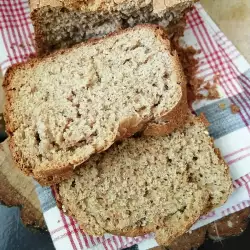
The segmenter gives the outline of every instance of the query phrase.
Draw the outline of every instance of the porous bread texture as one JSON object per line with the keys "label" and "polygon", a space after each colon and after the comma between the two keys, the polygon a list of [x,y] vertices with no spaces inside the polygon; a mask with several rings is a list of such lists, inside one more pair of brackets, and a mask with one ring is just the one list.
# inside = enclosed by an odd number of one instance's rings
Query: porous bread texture
{"label": "porous bread texture", "polygon": [[[75,167],[88,159],[92,154],[106,150],[117,140],[128,137],[139,131],[147,128],[147,123],[167,123],[165,132],[170,132],[175,128],[182,125],[187,115],[187,108],[185,79],[176,53],[171,54],[169,41],[164,39],[164,32],[156,26],[138,26],[103,39],[99,41],[94,41],[66,50],[62,50],[48,57],[32,60],[26,63],[15,66],[8,71],[3,85],[6,93],[5,117],[7,131],[10,136],[10,145],[12,153],[17,164],[27,174],[32,175],[43,185],[55,183],[69,177]],[[147,134],[154,133],[151,128]]]}
{"label": "porous bread texture", "polygon": [[54,1],[48,0],[37,2],[37,0],[31,0],[31,9],[33,10],[31,16],[35,30],[36,49],[40,55],[54,50],[60,48],[68,47],[75,44],[93,37],[101,37],[109,33],[122,29],[135,26],[137,24],[149,23],[161,25],[165,28],[170,24],[174,23],[181,19],[184,15],[185,11],[193,5],[194,0],[170,0],[166,1],[160,0],[120,0],[116,1],[112,0],[95,1]]}
{"label": "porous bread texture", "polygon": [[130,236],[138,236],[151,232],[155,232],[157,242],[161,245],[169,245],[172,240],[186,232],[199,217],[211,209],[224,203],[227,199],[232,190],[232,185],[228,167],[215,150],[204,124],[190,115],[190,120],[182,130],[178,130],[165,137],[152,137],[130,138],[118,145],[114,145],[106,151],[89,159],[70,179],[60,183],[57,187],[57,199],[66,212],[77,220],[83,230],[91,235],[101,235],[108,233]]}

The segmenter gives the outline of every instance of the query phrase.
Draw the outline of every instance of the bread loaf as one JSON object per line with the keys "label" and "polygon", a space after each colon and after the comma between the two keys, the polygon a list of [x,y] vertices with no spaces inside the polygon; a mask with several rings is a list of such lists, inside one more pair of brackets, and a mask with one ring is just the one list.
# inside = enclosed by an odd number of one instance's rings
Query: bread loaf
{"label": "bread loaf", "polygon": [[60,205],[66,213],[75,217],[83,230],[91,235],[101,235],[108,233],[129,236],[138,236],[151,232],[155,232],[157,242],[161,245],[169,245],[176,237],[185,233],[198,218],[213,208],[223,204],[227,199],[232,190],[232,186],[228,167],[221,158],[217,150],[213,149],[212,141],[204,125],[198,118],[191,117],[183,129],[164,137],[152,137],[130,138],[118,145],[113,145],[110,149],[103,153],[92,157],[68,180],[61,183],[57,186],[57,199]]}
{"label": "bread loaf", "polygon": [[135,26],[137,24],[148,23],[159,24],[165,28],[181,19],[188,8],[192,6],[194,0],[105,0],[82,1],[74,0],[66,0],[62,1],[56,0],[46,0],[40,1],[34,0],[30,0],[31,10],[33,10],[31,16],[35,30],[35,36],[37,51],[40,55],[54,50],[60,48],[68,47],[85,40],[94,37],[101,37],[109,33],[122,29]]}
{"label": "bread loaf", "polygon": [[[17,65],[8,70],[4,83],[6,95],[5,118],[7,131],[10,136],[11,151],[18,166],[29,175],[33,175],[41,184],[52,184],[69,177],[76,166],[84,162],[93,154],[106,150],[116,141],[130,136],[139,131],[146,129],[148,135],[156,133],[158,123],[164,133],[169,133],[175,128],[183,124],[187,114],[186,88],[184,76],[176,52],[171,53],[169,41],[164,39],[164,32],[156,26],[139,26],[121,32],[101,40],[78,45],[70,49],[62,50],[50,56],[39,59],[33,59],[26,63]],[[167,126],[162,126],[163,122]]]}

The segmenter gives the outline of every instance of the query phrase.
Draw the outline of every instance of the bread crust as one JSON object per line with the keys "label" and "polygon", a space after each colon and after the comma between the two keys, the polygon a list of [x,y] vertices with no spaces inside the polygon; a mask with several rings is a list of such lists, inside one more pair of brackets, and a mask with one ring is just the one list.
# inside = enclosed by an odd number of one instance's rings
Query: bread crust
{"label": "bread crust", "polygon": [[[149,233],[154,232],[156,235],[156,240],[159,245],[162,245],[167,246],[178,237],[185,233],[199,218],[202,215],[207,213],[211,210],[207,208],[206,208],[203,213],[193,217],[193,218],[189,219],[189,220],[185,226],[181,227],[180,226],[180,231],[173,235],[167,240],[163,235],[163,237],[158,234],[157,235],[157,231],[164,230],[164,227],[158,228],[157,229],[158,225],[150,225],[146,227],[130,228],[125,228],[125,229],[121,231],[117,231],[107,232],[108,233],[121,236],[132,237],[142,236]],[[52,187],[53,192],[55,200],[56,200],[57,207],[62,211],[69,216],[74,217],[74,215],[71,210],[65,208],[61,202],[61,198],[59,192],[59,185],[57,184]],[[83,224],[79,224],[80,228],[86,233],[90,235],[92,233],[87,231]],[[97,236],[104,236],[102,235],[94,235]]]}
{"label": "bread crust", "polygon": [[0,144],[0,169],[1,167],[0,176],[0,201],[7,206],[16,206],[20,208],[22,222],[26,225],[31,225],[37,227],[45,228],[45,225],[42,212],[40,206],[39,200],[36,196],[35,187],[33,184],[32,179],[25,176],[19,170],[15,169],[8,147],[7,139],[5,142]]}
{"label": "bread crust", "polygon": [[[166,227],[159,227],[158,229],[158,225],[151,225],[146,227],[130,228],[125,228],[124,230],[120,231],[116,231],[106,232],[108,233],[121,236],[132,237],[142,236],[146,234],[148,234],[154,232],[156,240],[159,245],[168,246],[177,238],[185,233],[199,220],[200,216],[205,215],[215,208],[210,204],[211,205],[208,204],[206,208],[205,207],[201,213],[194,216],[187,221],[186,220],[186,225],[183,225],[179,228],[180,230],[166,239],[166,237],[164,231],[165,229],[166,231]],[[59,192],[59,185],[57,184],[52,187],[57,206],[62,211],[69,216],[74,217],[74,215],[71,210],[65,208],[61,202],[61,200]],[[86,233],[90,235],[92,233],[87,231],[83,224],[79,224],[80,228]],[[226,202],[227,198],[222,202],[222,203]],[[97,236],[104,236],[102,235],[94,235]],[[232,191],[231,189],[230,194]]]}
{"label": "bread crust", "polygon": [[0,200],[4,205],[12,207],[13,206],[20,206],[21,208],[21,218],[24,224],[34,226],[34,227],[45,228],[45,225],[43,217],[42,212],[37,209],[32,205],[28,199],[21,194],[14,188],[10,184],[6,178],[1,172],[0,175]]}
{"label": "bread crust", "polygon": [[149,122],[146,127],[143,133],[144,135],[151,136],[160,136],[168,134],[174,131],[175,129],[183,126],[188,116],[188,106],[187,97],[186,78],[182,69],[182,67],[176,51],[173,51],[175,68],[177,76],[177,80],[180,84],[182,91],[182,96],[181,98],[175,107],[170,111],[166,113],[163,113],[161,118],[157,123],[153,122]]}
{"label": "bread crust", "polygon": [[[62,1],[58,0],[30,0],[30,7],[31,11],[41,8],[45,6],[59,7],[63,7],[68,8],[74,10],[81,10],[96,11],[100,9],[104,10],[107,9],[111,8],[118,4],[122,4],[128,0],[114,0],[110,1],[106,0],[94,0],[88,1],[70,0],[66,0]],[[178,4],[180,4],[188,2],[195,2],[199,0],[168,0],[166,1],[155,1],[153,2],[155,11],[156,10],[161,10],[167,7],[172,7]],[[135,2],[139,2],[138,0],[134,0]]]}
{"label": "bread crust", "polygon": [[[179,101],[171,111],[167,113],[163,113],[160,119],[160,122],[169,121],[170,125],[160,125],[154,124],[156,117],[147,117],[143,118],[139,117],[131,117],[127,120],[124,120],[120,125],[116,134],[114,133],[113,140],[107,143],[101,148],[95,148],[95,154],[103,151],[110,147],[115,141],[128,137],[146,128],[146,135],[154,135],[158,134],[160,135],[167,134],[183,124],[186,118],[188,112],[186,92],[186,80],[178,59],[177,52],[173,53],[172,63],[175,64],[177,82],[180,83],[182,94]],[[11,79],[16,69],[22,69],[24,64],[17,64],[7,70],[3,85],[6,97],[5,112],[6,130],[10,137],[10,148],[16,162],[21,170],[27,175],[31,175],[42,185],[52,185],[70,177],[76,167],[88,159],[90,156],[77,162],[63,166],[51,165],[49,169],[37,170],[32,169],[32,167],[27,165],[22,156],[20,151],[16,151],[15,143],[12,135],[15,130],[16,125],[12,123],[10,116],[12,108],[13,97],[12,92]],[[166,39],[166,34],[163,29],[156,25],[146,24],[116,32],[104,38],[94,39],[90,40],[86,43],[82,43],[68,49],[64,49],[56,51],[52,54],[44,57],[45,60],[49,60],[60,54],[68,53],[72,50],[84,45],[85,46],[89,46],[93,44],[102,42],[105,39],[117,35],[138,29],[145,28],[152,30],[158,38],[163,42],[166,47],[166,50],[171,51],[170,41]],[[32,58],[27,64],[31,67],[40,62],[43,58]],[[149,122],[149,127],[146,126]],[[177,122],[174,121],[178,118]]]}
{"label": "bread crust", "polygon": [[[47,54],[54,50],[53,46],[50,45],[46,40],[46,35],[43,30],[43,22],[41,21],[39,11],[43,8],[48,6],[52,8],[56,8],[60,9],[63,8],[69,11],[80,11],[83,13],[94,13],[92,14],[106,13],[105,16],[110,13],[117,12],[116,8],[120,5],[121,6],[126,3],[126,0],[111,0],[113,1],[105,0],[79,1],[77,0],[67,0],[63,1],[57,0],[39,0],[41,1],[34,0],[30,0],[31,18],[34,28],[35,47],[38,54],[40,56]],[[194,2],[199,0],[170,0],[166,1],[152,0],[153,8],[153,13],[159,13],[160,16],[162,16],[162,12],[167,9],[171,10],[180,5],[190,5],[187,9],[183,11],[183,16],[188,11]],[[140,1],[136,0],[133,0],[134,2],[139,4]],[[136,9],[140,8],[135,3]]]}
{"label": "bread crust", "polygon": [[[128,228],[123,229],[125,230],[120,231],[116,231],[106,232],[108,233],[121,236],[132,237],[142,236],[146,234],[148,234],[154,232],[156,240],[159,245],[169,246],[174,240],[185,233],[199,220],[200,216],[204,215],[211,211],[214,207],[208,204],[208,205],[201,213],[194,216],[187,221],[186,220],[186,225],[183,225],[179,228],[180,230],[174,234],[173,233],[170,237],[166,238],[164,231],[167,227],[159,227],[158,229],[158,225],[150,225],[146,227]],[[71,210],[65,208],[61,202],[61,198],[59,192],[59,185],[57,184],[52,187],[57,206],[62,211],[69,216],[74,217],[74,215]],[[80,228],[86,233],[90,235],[91,235],[91,232],[90,232],[85,228],[83,224],[79,224]],[[102,235],[94,235],[97,236],[104,236]],[[225,199],[224,203],[227,200]]]}
{"label": "bread crust", "polygon": [[[161,235],[159,232],[163,230],[164,232],[164,227],[158,228],[156,227],[159,225],[151,225],[146,227],[130,228],[125,228],[125,229],[121,231],[117,231],[107,232],[108,233],[121,236],[132,237],[142,236],[149,233],[154,232],[156,235],[156,240],[159,245],[169,246],[176,238],[182,235],[187,232],[189,228],[191,228],[194,223],[198,220],[200,216],[208,213],[212,208],[213,207],[208,207],[204,209],[202,213],[189,219],[186,224],[185,226],[180,227],[180,230],[166,240],[166,239],[165,235]],[[68,208],[66,211],[61,202],[61,200],[59,192],[59,188],[58,184],[53,186],[53,191],[57,206],[61,210],[66,214],[69,216],[74,217],[74,214]],[[91,235],[82,224],[79,224],[80,228],[86,233],[90,234]],[[97,236],[103,236],[101,235],[94,235]]]}

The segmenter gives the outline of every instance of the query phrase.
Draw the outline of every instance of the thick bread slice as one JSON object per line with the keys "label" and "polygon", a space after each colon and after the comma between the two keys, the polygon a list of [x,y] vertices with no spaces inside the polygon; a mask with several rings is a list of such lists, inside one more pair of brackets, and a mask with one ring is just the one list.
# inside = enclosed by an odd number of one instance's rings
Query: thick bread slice
{"label": "thick bread slice", "polygon": [[129,236],[136,236],[155,231],[157,240],[160,245],[169,245],[176,237],[181,235],[203,214],[211,209],[224,203],[227,199],[232,190],[232,185],[228,167],[214,148],[204,124],[197,118],[191,115],[189,120],[183,129],[164,137],[152,137],[130,138],[118,145],[113,146],[105,152],[94,156],[68,180],[61,183],[57,186],[57,199],[63,210],[70,215],[74,216],[82,228],[91,235],[103,235],[105,232]]}
{"label": "thick bread slice", "polygon": [[42,228],[46,228],[40,203],[36,192],[34,183],[32,178],[26,176],[18,169],[14,165],[10,151],[8,145],[8,141],[6,140],[2,143],[0,143],[0,203],[9,206],[16,206],[20,207],[21,216],[22,222],[26,225],[31,225]]}
{"label": "thick bread slice", "polygon": [[159,24],[165,28],[181,19],[185,13],[193,4],[194,0],[100,0],[86,1],[70,0],[66,1],[52,0],[42,0],[44,1],[31,0],[30,4],[32,12],[31,16],[35,30],[35,36],[37,51],[40,54],[44,54],[59,48],[64,48],[93,37],[101,37],[111,32],[126,28],[135,26],[137,24],[148,23]]}
{"label": "thick bread slice", "polygon": [[186,87],[185,79],[176,52],[171,53],[169,41],[164,39],[164,32],[156,26],[148,26],[135,27],[102,39],[79,45],[70,49],[60,51],[48,57],[32,60],[26,63],[17,65],[8,70],[4,83],[6,95],[6,110],[5,115],[7,132],[10,136],[11,151],[18,166],[27,173],[34,176],[42,184],[52,184],[70,176],[75,167],[88,159],[92,154],[106,150],[117,140],[128,137],[139,131],[147,128],[147,123],[150,123],[150,128],[147,134],[154,133],[151,123],[167,123],[165,132],[170,132],[177,127],[183,124],[187,114]]}

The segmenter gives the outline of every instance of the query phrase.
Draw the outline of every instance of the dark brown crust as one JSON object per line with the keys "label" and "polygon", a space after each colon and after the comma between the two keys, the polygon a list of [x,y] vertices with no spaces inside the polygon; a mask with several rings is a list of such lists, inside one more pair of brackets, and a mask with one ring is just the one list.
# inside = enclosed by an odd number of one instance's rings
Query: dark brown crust
{"label": "dark brown crust", "polygon": [[[88,159],[87,158],[70,165],[60,167],[56,166],[52,169],[43,170],[38,172],[32,170],[31,166],[27,166],[27,163],[22,158],[21,152],[16,150],[15,143],[11,134],[15,131],[15,123],[13,125],[9,116],[11,113],[13,100],[12,96],[11,79],[16,69],[21,69],[28,65],[28,67],[32,67],[37,64],[42,60],[48,60],[53,58],[60,54],[64,54],[68,53],[72,50],[84,46],[88,46],[93,44],[102,42],[103,40],[113,36],[138,29],[145,28],[153,30],[158,39],[161,39],[166,46],[166,50],[170,51],[170,42],[166,39],[166,35],[163,29],[156,25],[150,25],[146,24],[113,33],[104,38],[90,40],[86,43],[82,43],[68,49],[64,49],[54,52],[54,53],[43,58],[34,58],[25,63],[15,65],[7,70],[3,85],[5,92],[6,99],[5,112],[6,130],[10,137],[10,148],[15,161],[21,170],[25,172],[28,175],[32,175],[41,185],[49,185],[57,183],[67,178],[72,174],[75,167]],[[168,119],[171,123],[171,132],[174,128],[174,126],[178,126],[182,124],[181,119],[184,121],[186,117],[184,114],[188,112],[187,102],[186,97],[185,78],[176,53],[173,55],[173,64],[175,64],[177,81],[180,83],[183,92],[181,99],[174,109],[166,114],[163,114],[163,120]],[[154,118],[147,117],[136,121],[132,118],[133,122],[127,121],[123,124],[128,124],[128,127],[122,127],[114,137],[113,141],[106,145],[102,148],[96,149],[96,152],[100,152],[105,150],[111,146],[115,141],[121,138],[120,131],[123,133],[123,137],[128,137],[144,128],[149,121],[149,120],[154,121]],[[166,126],[159,125],[163,132],[158,129],[159,134],[165,134],[169,131]],[[178,109],[181,113],[177,123],[171,121],[177,118],[175,113]],[[156,134],[157,130],[154,125],[154,129],[151,129],[152,134]],[[149,126],[147,133],[149,135],[150,133]]]}
{"label": "dark brown crust", "polygon": [[194,248],[196,249],[197,248],[201,246],[205,240],[206,233],[207,227],[205,226],[189,233],[185,233],[185,234],[179,237],[172,242],[170,246],[168,246],[168,249],[173,250],[190,250]]}
{"label": "dark brown crust", "polygon": [[45,36],[42,31],[41,26],[39,19],[39,12],[38,14],[39,9],[35,9],[35,10],[31,12],[31,18],[34,28],[34,30],[35,50],[38,55],[38,56],[42,56],[47,54],[50,52],[49,47],[46,43]]}
{"label": "dark brown crust", "polygon": [[69,179],[72,175],[73,175],[74,171],[72,168],[67,170],[64,169],[64,172],[58,172],[58,169],[55,174],[52,174],[52,172],[46,173],[48,175],[41,176],[43,175],[37,175],[33,177],[40,183],[40,185],[44,186],[48,186],[53,185],[53,184],[63,182],[61,181]]}
{"label": "dark brown crust", "polygon": [[250,207],[245,209],[227,216],[223,218],[208,225],[191,232],[192,233],[187,233],[177,238],[167,249],[172,250],[188,250],[195,249],[202,245],[205,239],[206,232],[209,238],[216,241],[218,240],[222,240],[227,237],[241,235],[247,227],[249,221]]}
{"label": "dark brown crust", "polygon": [[206,117],[204,113],[201,113],[198,117],[201,122],[206,126],[204,127],[209,127],[210,125],[210,124]]}
{"label": "dark brown crust", "polygon": [[52,186],[51,185],[52,192],[54,196],[57,206],[60,210],[62,210],[61,195],[60,197],[59,190],[59,184],[57,184]]}
{"label": "dark brown crust", "polygon": [[174,52],[175,58],[175,65],[177,65],[177,74],[178,80],[177,80],[180,84],[182,91],[182,96],[178,103],[176,105],[171,111],[167,113],[162,115],[161,120],[157,123],[148,123],[148,124],[143,133],[144,135],[151,136],[160,136],[168,134],[174,131],[175,129],[183,126],[188,116],[187,90],[186,87],[186,78],[184,74],[177,54],[175,50]]}
{"label": "dark brown crust", "polygon": [[[210,141],[210,143],[213,148],[216,155],[218,156],[220,163],[221,164],[225,166],[225,174],[226,176],[230,176],[230,171],[229,167],[222,156],[220,151],[219,149],[215,147],[214,140],[211,136]],[[202,122],[207,128],[208,126],[209,128],[210,124],[206,117],[204,113],[201,113],[198,118],[200,122]],[[228,197],[233,191],[233,185],[231,181],[231,184],[229,188],[228,193],[225,194],[225,200],[221,202],[221,204],[218,204],[218,206],[224,203],[225,203]]]}

